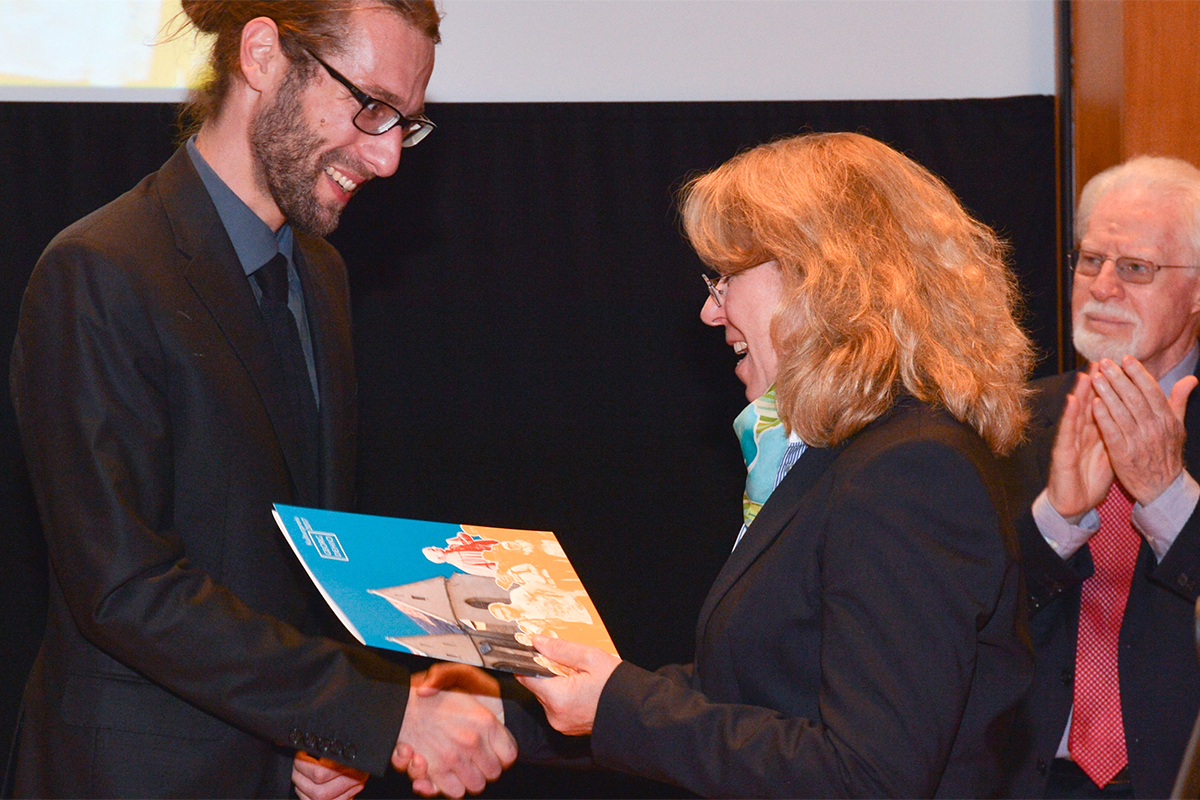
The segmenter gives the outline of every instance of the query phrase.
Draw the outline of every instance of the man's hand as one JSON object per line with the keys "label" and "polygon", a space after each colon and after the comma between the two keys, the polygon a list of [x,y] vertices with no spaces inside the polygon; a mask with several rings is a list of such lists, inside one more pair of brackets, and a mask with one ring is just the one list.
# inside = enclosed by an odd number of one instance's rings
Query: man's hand
{"label": "man's hand", "polygon": [[547,719],[556,730],[569,735],[586,735],[592,730],[601,693],[610,676],[620,663],[620,659],[600,649],[555,638],[538,635],[533,637],[533,643],[538,652],[573,671],[568,676],[548,678],[518,676],[517,680],[534,694],[546,710]]}
{"label": "man's hand", "polygon": [[414,791],[427,796],[437,793],[460,799],[466,792],[477,793],[515,761],[517,750],[515,741],[504,725],[498,683],[484,672],[466,665],[438,664],[428,672],[413,675],[408,702],[392,761],[396,769],[407,772],[414,781]]}
{"label": "man's hand", "polygon": [[361,792],[368,777],[367,773],[324,758],[318,760],[301,751],[296,754],[293,765],[292,780],[300,800],[349,800]]}
{"label": "man's hand", "polygon": [[1196,376],[1187,376],[1174,385],[1169,398],[1164,395],[1157,382],[1138,360],[1127,354],[1120,365],[1104,358],[1093,382],[1096,398],[1093,402],[1093,413],[1116,477],[1135,500],[1144,506],[1156,499],[1183,471],[1183,447],[1186,436],[1183,420],[1188,397],[1197,384]]}
{"label": "man's hand", "polygon": [[1051,464],[1047,489],[1047,500],[1063,518],[1075,525],[1090,510],[1100,504],[1108,492],[1114,475],[1100,430],[1094,417],[1093,405],[1097,398],[1092,385],[1096,370],[1094,366],[1089,372],[1080,374],[1075,387],[1068,396],[1051,454]]}

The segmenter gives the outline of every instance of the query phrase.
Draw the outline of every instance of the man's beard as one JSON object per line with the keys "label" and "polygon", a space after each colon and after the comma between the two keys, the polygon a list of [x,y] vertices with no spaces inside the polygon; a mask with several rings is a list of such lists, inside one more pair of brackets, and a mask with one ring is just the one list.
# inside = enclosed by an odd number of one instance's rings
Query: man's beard
{"label": "man's beard", "polygon": [[256,161],[258,176],[287,220],[299,231],[316,236],[326,236],[337,228],[343,205],[335,202],[323,207],[316,198],[317,185],[326,165],[337,155],[335,150],[314,159],[325,141],[307,125],[299,97],[305,82],[299,70],[292,68],[281,87],[274,103],[256,115],[251,125],[250,142]]}
{"label": "man's beard", "polygon": [[[1142,320],[1132,312],[1116,306],[1109,306],[1090,298],[1081,309],[1073,315],[1073,342],[1076,351],[1092,363],[1107,358],[1119,363],[1125,355],[1132,355],[1137,358],[1142,345],[1143,327]],[[1091,313],[1108,318],[1133,323],[1127,335],[1121,338],[1115,338],[1084,328],[1083,317],[1085,313]]]}

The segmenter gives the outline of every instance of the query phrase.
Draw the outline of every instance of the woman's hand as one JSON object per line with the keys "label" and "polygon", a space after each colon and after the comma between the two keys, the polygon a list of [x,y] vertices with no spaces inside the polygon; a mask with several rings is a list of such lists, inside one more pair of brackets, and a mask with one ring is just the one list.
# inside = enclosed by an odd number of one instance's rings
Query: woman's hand
{"label": "woman's hand", "polygon": [[607,681],[620,662],[619,658],[597,648],[536,634],[532,639],[533,646],[542,654],[570,670],[569,676],[548,678],[520,676],[516,679],[536,696],[545,709],[549,723],[557,730],[567,735],[585,735],[592,731],[600,695]]}

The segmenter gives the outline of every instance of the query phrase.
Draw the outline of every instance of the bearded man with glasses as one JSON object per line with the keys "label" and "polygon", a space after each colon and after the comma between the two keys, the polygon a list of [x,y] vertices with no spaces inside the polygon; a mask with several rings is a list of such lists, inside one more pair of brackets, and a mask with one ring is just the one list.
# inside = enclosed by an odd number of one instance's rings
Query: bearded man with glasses
{"label": "bearded man with glasses", "polygon": [[1013,742],[1014,797],[1168,797],[1200,706],[1200,674],[1193,617],[1200,577],[1200,488],[1190,471],[1200,464],[1200,395],[1195,394],[1200,324],[1200,171],[1178,159],[1141,156],[1098,174],[1083,189],[1077,220],[1078,251],[1073,256],[1073,339],[1087,368],[1034,383],[1035,426],[1029,443],[1012,458],[1019,492],[1018,519],[1037,665],[1025,712],[1030,727]]}
{"label": "bearded man with glasses", "polygon": [[434,127],[422,114],[440,20],[431,0],[326,0],[322,2],[182,0],[190,24],[214,40],[207,81],[191,99],[196,132],[161,169],[123,196],[60,233],[38,261],[24,298],[12,361],[12,396],[50,553],[50,609],[44,641],[26,688],[9,789],[25,797],[287,797],[294,784],[302,798],[352,796],[368,774],[427,762],[437,788],[453,796],[479,791],[515,758],[515,742],[500,722],[496,682],[478,676],[470,691],[418,695],[419,677],[346,639],[273,523],[272,502],[347,510],[352,505],[357,424],[347,273],[339,254],[321,238],[334,229],[345,206],[367,181],[394,174],[403,149],[419,142]]}

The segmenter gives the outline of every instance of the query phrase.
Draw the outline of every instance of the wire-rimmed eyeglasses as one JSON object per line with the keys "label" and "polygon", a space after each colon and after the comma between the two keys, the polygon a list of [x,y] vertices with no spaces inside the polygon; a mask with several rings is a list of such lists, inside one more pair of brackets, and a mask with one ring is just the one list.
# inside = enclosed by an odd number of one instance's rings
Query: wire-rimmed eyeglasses
{"label": "wire-rimmed eyeglasses", "polygon": [[309,55],[323,67],[331,77],[343,85],[361,106],[352,121],[356,128],[370,135],[381,135],[400,124],[403,133],[402,147],[412,147],[424,139],[435,127],[434,123],[422,115],[407,117],[390,104],[369,95],[310,50]]}
{"label": "wire-rimmed eyeglasses", "polygon": [[1076,274],[1091,277],[1099,275],[1106,261],[1114,261],[1117,277],[1123,282],[1143,285],[1152,283],[1157,272],[1162,269],[1187,269],[1196,267],[1184,265],[1160,265],[1144,259],[1125,257],[1110,258],[1100,254],[1084,250],[1078,250],[1071,254],[1073,270]]}
{"label": "wire-rimmed eyeglasses", "polygon": [[727,276],[721,276],[715,283],[707,274],[702,274],[702,278],[708,290],[710,295],[718,307],[723,306],[723,297],[725,292],[721,285],[726,281]]}

